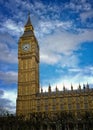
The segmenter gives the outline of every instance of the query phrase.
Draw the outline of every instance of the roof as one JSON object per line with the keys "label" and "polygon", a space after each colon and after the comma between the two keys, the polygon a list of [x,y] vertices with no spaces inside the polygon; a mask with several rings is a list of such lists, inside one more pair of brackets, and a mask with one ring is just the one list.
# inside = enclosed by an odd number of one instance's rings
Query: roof
{"label": "roof", "polygon": [[57,97],[61,96],[65,96],[64,97],[68,95],[69,96],[75,95],[88,94],[93,92],[93,91],[92,87],[91,89],[84,89],[78,90],[80,89],[75,90],[71,90],[59,91],[55,92],[57,91],[51,92],[45,92],[39,93],[38,92],[37,97],[44,97],[48,98],[53,96],[57,96]]}
{"label": "roof", "polygon": [[27,22],[25,26],[27,26],[31,25],[32,26],[30,18],[30,14],[28,14],[28,18]]}
{"label": "roof", "polygon": [[[25,25],[25,29],[23,34],[22,37],[30,36],[34,36],[33,28],[30,18],[30,14],[29,12],[27,21]],[[26,29],[26,27],[27,27],[27,28]]]}
{"label": "roof", "polygon": [[29,30],[30,31],[24,31],[23,35],[21,36],[23,37],[30,36],[34,36],[33,31]]}

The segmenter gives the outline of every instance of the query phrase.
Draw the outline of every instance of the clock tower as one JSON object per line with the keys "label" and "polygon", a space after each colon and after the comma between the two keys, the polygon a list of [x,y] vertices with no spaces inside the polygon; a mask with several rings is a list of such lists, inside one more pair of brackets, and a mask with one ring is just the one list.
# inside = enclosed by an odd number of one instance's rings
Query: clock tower
{"label": "clock tower", "polygon": [[[28,15],[28,19],[26,24],[24,28],[24,32],[22,36],[20,37],[18,45],[18,90],[17,107],[17,114],[19,115],[21,113],[25,113],[22,111],[28,111],[26,110],[31,108],[30,107],[31,103],[30,105],[31,100],[30,102],[31,97],[37,95],[35,94],[39,93],[39,46],[36,38],[34,34],[34,29],[31,23],[30,16],[31,15]],[[23,108],[24,107],[26,108]]]}

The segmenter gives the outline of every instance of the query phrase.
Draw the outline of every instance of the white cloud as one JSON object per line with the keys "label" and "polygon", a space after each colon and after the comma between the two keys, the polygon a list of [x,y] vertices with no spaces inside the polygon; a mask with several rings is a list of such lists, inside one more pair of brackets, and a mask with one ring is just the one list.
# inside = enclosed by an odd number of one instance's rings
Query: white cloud
{"label": "white cloud", "polygon": [[5,23],[4,25],[9,29],[13,31],[13,30],[17,30],[19,33],[19,30],[15,23],[10,19],[8,19]]}
{"label": "white cloud", "polygon": [[77,72],[82,73],[86,75],[87,74],[93,75],[93,66],[88,66],[84,67],[82,68],[84,69],[80,68],[69,68],[69,72]]}
{"label": "white cloud", "polygon": [[[91,85],[91,83],[93,87],[93,72],[91,72],[93,69],[93,68],[91,65],[90,67],[86,67],[81,69],[82,68],[69,69],[69,72],[61,76],[60,78],[51,80],[51,85],[52,91],[54,91],[56,87],[57,86],[59,90],[63,90],[63,86],[65,86],[66,89],[71,89],[71,84],[73,87],[73,89],[77,89],[79,85],[80,84],[83,89],[83,84],[87,84],[87,83]],[[44,91],[48,91],[48,86],[44,85],[43,87]],[[75,72],[76,72],[76,74],[72,74]],[[61,71],[60,69],[59,71]]]}
{"label": "white cloud", "polygon": [[[3,43],[0,42],[0,61],[3,61],[9,63],[17,63],[17,50],[15,49],[10,49],[7,44]],[[13,48],[13,43],[12,46]],[[15,45],[14,44],[14,46],[15,46]]]}
{"label": "white cloud", "polygon": [[91,10],[91,8],[92,8],[90,3],[85,0],[71,0],[71,1],[65,4],[64,9],[67,8],[65,9],[70,9],[76,11],[76,12],[85,11]]}
{"label": "white cloud", "polygon": [[59,20],[53,21],[55,20],[46,20],[44,21],[39,21],[38,25],[35,32],[38,37],[43,36],[43,37],[47,34],[51,34],[51,32],[55,32],[55,30],[67,30],[71,28],[72,26],[72,22],[70,21],[64,22]]}
{"label": "white cloud", "polygon": [[37,2],[39,1],[34,1],[35,8],[40,9],[44,9],[45,7],[45,6],[41,1]]}
{"label": "white cloud", "polygon": [[85,12],[84,12],[80,14],[80,17],[82,22],[87,22],[85,21],[89,18],[93,18],[93,10]]}
{"label": "white cloud", "polygon": [[70,55],[66,55],[62,56],[60,61],[59,61],[61,66],[64,67],[74,67],[78,66],[79,60],[77,55],[72,54]]}
{"label": "white cloud", "polygon": [[0,108],[6,110],[10,112],[15,113],[16,109],[16,105],[17,91],[14,89],[10,90],[3,90],[2,89],[3,93],[2,97],[0,97]]}
{"label": "white cloud", "polygon": [[16,104],[17,93],[16,89],[11,89],[13,90],[9,91],[4,90],[4,93],[3,98],[6,98],[12,101],[14,105],[15,104]]}
{"label": "white cloud", "polygon": [[17,72],[11,71],[4,72],[0,71],[0,79],[4,81],[6,83],[17,83]]}
{"label": "white cloud", "polygon": [[[67,32],[55,32],[54,34],[47,36],[40,41],[41,55],[40,54],[41,62],[46,63],[53,64],[57,63],[61,61],[63,63],[67,65],[69,62],[69,66],[73,64],[74,65],[78,64],[78,58],[73,52],[79,49],[80,49],[80,45],[85,42],[88,41],[90,42],[93,41],[93,31],[91,30],[81,30],[83,31],[77,34],[74,34],[70,32],[71,33]],[[71,61],[73,62],[70,62]]]}
{"label": "white cloud", "polygon": [[21,22],[17,23],[15,22],[11,19],[7,19],[4,24],[4,26],[6,29],[6,31],[7,29],[9,33],[14,36],[16,35],[19,36],[23,31],[22,23]]}
{"label": "white cloud", "polygon": [[[17,43],[16,43],[15,39],[10,35],[7,33],[4,32],[3,33],[0,33],[0,43],[5,44],[5,43],[11,47],[16,48],[17,45]],[[1,45],[0,46],[1,46]],[[5,45],[4,45],[5,46]],[[1,48],[1,47],[0,48]]]}
{"label": "white cloud", "polygon": [[41,52],[41,57],[40,55],[41,61],[42,62],[43,62],[47,64],[54,64],[58,63],[61,59],[61,56],[60,55],[55,53],[47,52],[47,55],[45,52],[45,54]]}

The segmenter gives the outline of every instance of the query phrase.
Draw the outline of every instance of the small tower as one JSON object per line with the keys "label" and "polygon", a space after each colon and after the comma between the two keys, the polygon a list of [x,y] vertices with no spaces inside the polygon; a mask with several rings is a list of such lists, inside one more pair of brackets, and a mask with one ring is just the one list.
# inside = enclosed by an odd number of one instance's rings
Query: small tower
{"label": "small tower", "polygon": [[41,93],[43,93],[43,89],[41,87]]}
{"label": "small tower", "polygon": [[58,89],[56,85],[56,92],[58,92]]}
{"label": "small tower", "polygon": [[49,83],[48,91],[50,94],[51,91],[51,87]]}
{"label": "small tower", "polygon": [[89,86],[88,82],[86,86],[87,90],[89,90]]}
{"label": "small tower", "polygon": [[65,91],[65,87],[63,83],[63,91]]}
{"label": "small tower", "polygon": [[85,91],[86,87],[85,84],[83,84],[83,88]]}
{"label": "small tower", "polygon": [[81,90],[81,85],[79,83],[79,90]]}
{"label": "small tower", "polygon": [[71,89],[73,92],[73,85],[71,83]]}

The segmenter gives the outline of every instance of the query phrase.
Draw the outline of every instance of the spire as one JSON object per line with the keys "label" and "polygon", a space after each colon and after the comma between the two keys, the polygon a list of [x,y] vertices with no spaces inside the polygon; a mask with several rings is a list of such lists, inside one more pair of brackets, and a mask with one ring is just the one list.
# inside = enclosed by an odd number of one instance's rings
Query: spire
{"label": "spire", "polygon": [[86,86],[85,88],[85,84],[83,84],[83,88],[85,91]]}
{"label": "spire", "polygon": [[81,90],[81,86],[79,82],[79,90]]}
{"label": "spire", "polygon": [[65,85],[63,83],[63,91],[65,91]]}
{"label": "spire", "polygon": [[89,89],[89,85],[87,81],[87,86],[86,84],[87,89]]}
{"label": "spire", "polygon": [[30,12],[28,12],[28,18],[27,22],[25,26],[33,25],[31,23],[30,16]]}
{"label": "spire", "polygon": [[48,92],[51,92],[51,85],[49,83]]}
{"label": "spire", "polygon": [[73,86],[71,82],[71,89],[73,92]]}
{"label": "spire", "polygon": [[56,85],[56,92],[58,92],[58,89]]}
{"label": "spire", "polygon": [[43,93],[43,89],[41,87],[41,93]]}
{"label": "spire", "polygon": [[30,12],[28,12],[28,18],[24,28],[24,31],[32,31],[33,33],[34,29],[31,22],[30,16]]}

